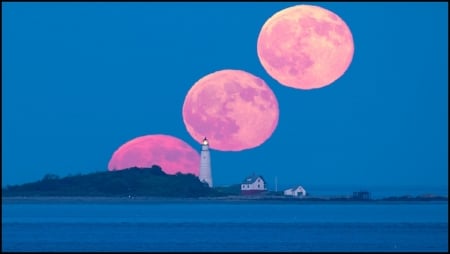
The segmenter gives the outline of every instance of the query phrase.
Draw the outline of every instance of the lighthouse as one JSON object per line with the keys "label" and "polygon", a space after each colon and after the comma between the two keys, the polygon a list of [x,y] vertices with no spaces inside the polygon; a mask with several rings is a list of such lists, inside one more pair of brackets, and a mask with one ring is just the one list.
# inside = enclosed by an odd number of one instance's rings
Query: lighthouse
{"label": "lighthouse", "polygon": [[199,178],[201,182],[206,182],[211,188],[213,185],[211,173],[211,165],[209,148],[209,144],[207,138],[205,137],[202,142],[200,168]]}

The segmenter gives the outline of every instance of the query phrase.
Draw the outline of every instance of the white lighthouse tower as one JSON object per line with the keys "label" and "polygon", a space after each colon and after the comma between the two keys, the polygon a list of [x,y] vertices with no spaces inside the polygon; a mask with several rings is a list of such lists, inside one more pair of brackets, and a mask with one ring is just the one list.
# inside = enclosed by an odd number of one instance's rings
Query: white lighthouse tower
{"label": "white lighthouse tower", "polygon": [[209,144],[207,138],[205,137],[202,142],[201,158],[200,163],[200,170],[199,177],[200,181],[208,183],[209,187],[212,187],[213,185],[211,173],[211,165],[209,148]]}

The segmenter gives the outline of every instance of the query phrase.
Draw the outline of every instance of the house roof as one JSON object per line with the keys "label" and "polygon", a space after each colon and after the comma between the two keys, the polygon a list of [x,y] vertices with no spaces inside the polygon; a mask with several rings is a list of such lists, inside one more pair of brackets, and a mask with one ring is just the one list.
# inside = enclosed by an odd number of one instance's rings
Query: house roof
{"label": "house roof", "polygon": [[265,182],[264,178],[262,176],[253,174],[253,175],[246,177],[242,182],[242,184],[251,184],[255,182],[258,178],[260,178],[264,181],[262,182]]}
{"label": "house roof", "polygon": [[299,188],[305,191],[306,191],[303,187],[299,185],[300,186],[296,186],[285,190],[286,191],[290,190],[293,191],[299,189]]}

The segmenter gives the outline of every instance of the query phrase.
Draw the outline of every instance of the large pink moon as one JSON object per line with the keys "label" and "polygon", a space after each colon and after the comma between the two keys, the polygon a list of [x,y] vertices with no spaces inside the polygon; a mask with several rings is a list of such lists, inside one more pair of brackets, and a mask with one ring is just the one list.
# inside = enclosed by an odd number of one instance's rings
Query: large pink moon
{"label": "large pink moon", "polygon": [[265,22],[260,32],[257,42],[257,52],[260,62],[269,75],[283,85],[299,89],[315,89],[329,85],[342,76],[349,66],[352,60],[354,52],[353,38],[350,29],[342,19],[334,13],[321,7],[309,5],[298,5],[281,10],[276,13]]}
{"label": "large pink moon", "polygon": [[209,141],[210,148],[223,151],[239,151],[256,147],[264,143],[273,133],[278,123],[279,112],[277,99],[272,91],[266,83],[260,78],[242,70],[233,70],[229,69],[219,71],[206,75],[195,83],[188,92],[185,99],[182,111],[183,120],[188,132],[196,141],[201,142],[205,136]]}
{"label": "large pink moon", "polygon": [[121,170],[133,167],[144,168],[149,168],[155,165],[159,165],[166,174],[189,173],[199,176],[200,157],[199,153],[186,143],[178,138],[168,135],[158,134],[137,137],[127,142],[118,148],[113,154],[109,162],[108,167],[109,171]]}

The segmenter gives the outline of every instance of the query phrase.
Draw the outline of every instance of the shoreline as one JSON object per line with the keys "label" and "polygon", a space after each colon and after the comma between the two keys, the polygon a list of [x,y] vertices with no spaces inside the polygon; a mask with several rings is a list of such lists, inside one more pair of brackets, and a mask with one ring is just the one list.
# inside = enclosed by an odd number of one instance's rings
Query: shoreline
{"label": "shoreline", "polygon": [[407,199],[396,197],[390,200],[382,199],[371,199],[367,200],[349,199],[340,199],[317,197],[299,198],[272,196],[237,196],[215,197],[153,197],[149,196],[135,197],[119,197],[97,196],[87,197],[89,196],[8,196],[6,197],[2,196],[2,204],[29,203],[116,203],[196,203],[241,203],[245,204],[258,203],[264,203],[315,204],[321,203],[334,204],[405,204],[409,203],[413,204],[442,203],[448,203],[447,197],[436,197],[428,199]]}

